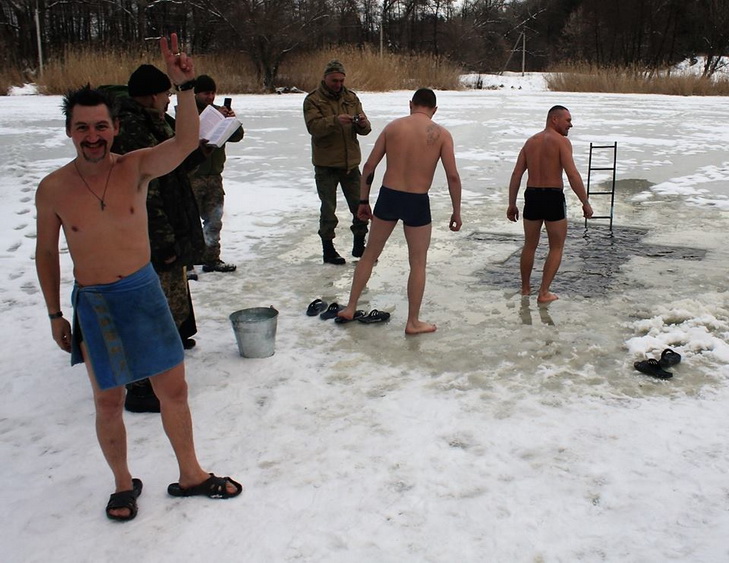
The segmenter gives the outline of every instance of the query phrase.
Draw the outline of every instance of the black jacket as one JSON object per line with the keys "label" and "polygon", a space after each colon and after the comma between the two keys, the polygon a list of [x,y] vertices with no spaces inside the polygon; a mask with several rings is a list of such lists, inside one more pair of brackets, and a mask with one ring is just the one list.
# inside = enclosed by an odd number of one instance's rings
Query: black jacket
{"label": "black jacket", "polygon": [[[205,246],[200,217],[188,176],[206,157],[197,149],[172,172],[151,181],[148,189],[147,206],[152,265],[160,272],[175,267],[199,263]],[[174,135],[174,119],[153,109],[145,108],[132,98],[120,98],[119,103],[120,132],[114,141],[112,152],[123,154],[137,149],[155,146]],[[173,256],[177,259],[168,265],[164,262]]]}

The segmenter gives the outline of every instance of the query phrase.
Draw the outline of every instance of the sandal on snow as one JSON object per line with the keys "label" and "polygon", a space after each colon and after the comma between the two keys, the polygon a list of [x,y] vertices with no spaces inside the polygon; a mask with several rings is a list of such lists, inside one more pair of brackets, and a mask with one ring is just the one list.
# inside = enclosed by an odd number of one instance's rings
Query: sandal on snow
{"label": "sandal on snow", "polygon": [[327,308],[327,303],[322,300],[317,298],[309,304],[306,312],[307,316],[316,316],[318,315]]}
{"label": "sandal on snow", "polygon": [[[136,499],[141,495],[143,485],[141,480],[134,478],[132,481],[133,486],[132,490],[123,491],[111,494],[106,509],[107,518],[117,521],[129,521],[136,517],[138,510]],[[125,516],[112,514],[110,510],[129,509],[129,514]]]}
{"label": "sandal on snow", "polygon": [[365,311],[361,310],[356,310],[354,314],[352,320],[344,317],[338,316],[334,319],[336,324],[345,324],[351,322],[355,320],[362,320],[360,319],[366,315]]}
{"label": "sandal on snow", "polygon": [[338,303],[334,302],[329,305],[329,306],[326,310],[319,315],[320,319],[325,320],[330,319],[336,317],[338,312],[342,309]]}
{"label": "sandal on snow", "polygon": [[662,368],[670,367],[680,363],[681,359],[681,355],[672,350],[667,348],[661,354],[660,358],[659,363]]}
{"label": "sandal on snow", "polygon": [[[243,491],[243,486],[229,477],[218,477],[211,473],[210,477],[201,483],[193,487],[183,488],[177,483],[170,484],[168,487],[168,494],[172,496],[182,497],[199,496],[206,496],[213,499],[226,499],[236,497]],[[227,483],[231,483],[237,490],[233,493],[227,492]]]}
{"label": "sandal on snow", "polygon": [[378,309],[372,309],[370,313],[365,316],[358,318],[359,322],[367,324],[383,322],[390,320],[390,313],[377,310]]}
{"label": "sandal on snow", "polygon": [[648,360],[638,361],[634,363],[635,369],[649,376],[661,379],[668,379],[674,376],[672,373],[664,370],[656,359],[646,359]]}

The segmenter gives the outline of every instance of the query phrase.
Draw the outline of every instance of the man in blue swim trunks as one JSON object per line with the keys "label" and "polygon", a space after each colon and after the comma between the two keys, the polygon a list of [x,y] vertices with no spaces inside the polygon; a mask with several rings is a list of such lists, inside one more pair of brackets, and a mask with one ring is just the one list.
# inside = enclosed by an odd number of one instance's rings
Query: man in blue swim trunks
{"label": "man in blue swim trunks", "polygon": [[549,249],[544,266],[542,279],[537,298],[538,303],[547,303],[555,300],[559,297],[550,291],[550,286],[560,266],[567,233],[566,209],[563,188],[563,171],[567,176],[570,186],[581,202],[584,216],[590,218],[593,214],[583,182],[574,162],[571,142],[566,138],[572,125],[571,113],[564,106],[556,105],[549,110],[545,129],[529,138],[520,151],[509,185],[509,203],[506,217],[511,221],[518,221],[519,212],[516,202],[523,173],[528,171],[523,218],[525,241],[520,258],[521,294],[525,296],[531,293],[530,279],[542,226],[545,225],[549,243]]}
{"label": "man in blue swim trunks", "polygon": [[[154,147],[119,155],[109,151],[120,125],[113,114],[111,100],[104,93],[85,87],[65,97],[66,132],[77,150],[76,159],[42,179],[36,194],[37,222],[36,267],[49,315],[53,338],[62,350],[80,352],[91,381],[96,411],[96,431],[101,448],[114,476],[116,489],[105,508],[110,520],[131,521],[137,514],[137,498],[142,492],[142,481],[133,479],[128,466],[126,431],[122,417],[126,382],[149,375],[161,405],[162,422],[178,461],[180,481],[167,487],[172,496],[204,495],[213,498],[228,498],[238,495],[243,487],[228,477],[217,477],[204,470],[197,461],[187,396],[182,345],[157,277],[151,267],[146,207],[147,189],[150,180],[174,170],[198,145],[198,116],[194,99],[194,71],[192,61],[178,49],[178,37],[172,33],[170,50],[165,37],[159,42],[170,79],[177,85],[179,107],[176,136]],[[74,266],[74,332],[61,312],[59,238],[62,227]]]}
{"label": "man in blue swim trunks", "polygon": [[[460,213],[461,199],[461,183],[455,160],[453,138],[447,130],[433,122],[432,118],[437,109],[435,93],[431,89],[423,88],[416,91],[410,103],[410,115],[389,123],[379,136],[363,169],[360,186],[359,218],[365,221],[372,219],[369,239],[362,257],[356,267],[348,304],[338,315],[346,319],[354,318],[358,300],[371,275],[373,267],[398,221],[402,219],[409,254],[410,272],[407,285],[408,303],[408,317],[405,329],[406,334],[417,334],[436,331],[436,325],[420,321],[419,316],[426,279],[426,263],[432,228],[428,191],[431,186],[437,164],[441,162],[445,170],[453,211],[448,225],[451,231],[459,231],[462,224]],[[387,165],[374,213],[370,207],[369,196],[377,165],[386,155]]]}

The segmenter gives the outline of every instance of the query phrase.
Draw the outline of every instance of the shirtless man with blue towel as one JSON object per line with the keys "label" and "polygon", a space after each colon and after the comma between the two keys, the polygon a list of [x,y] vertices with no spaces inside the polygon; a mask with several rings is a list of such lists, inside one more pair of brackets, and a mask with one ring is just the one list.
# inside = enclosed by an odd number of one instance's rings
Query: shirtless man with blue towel
{"label": "shirtless man with blue towel", "polygon": [[[111,520],[128,521],[137,515],[137,500],[142,490],[142,480],[133,479],[127,463],[127,444],[123,413],[125,384],[149,376],[160,402],[163,425],[179,463],[179,481],[167,487],[171,496],[203,495],[212,498],[231,498],[241,493],[243,487],[228,477],[218,477],[204,470],[197,461],[187,396],[182,345],[158,279],[151,267],[146,205],[148,181],[175,169],[198,145],[199,122],[194,97],[194,70],[192,60],[179,50],[177,35],[171,34],[171,49],[165,37],[159,43],[169,76],[178,92],[177,130],[174,137],[154,147],[119,155],[109,152],[119,127],[107,94],[86,87],[65,96],[66,131],[78,153],[74,160],[42,179],[36,194],[37,220],[36,268],[49,315],[53,337],[61,349],[72,353],[72,363],[84,362],[91,381],[96,411],[96,430],[101,449],[114,475],[115,487],[105,510]],[[60,305],[59,235],[62,228],[74,266],[75,284],[72,297],[74,305],[73,327],[63,316]]]}

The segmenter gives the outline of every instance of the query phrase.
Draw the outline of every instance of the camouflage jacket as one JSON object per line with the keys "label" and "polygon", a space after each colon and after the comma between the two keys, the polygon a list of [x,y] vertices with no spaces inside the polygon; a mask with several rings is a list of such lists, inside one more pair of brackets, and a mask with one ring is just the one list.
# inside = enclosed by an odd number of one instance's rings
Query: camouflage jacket
{"label": "camouflage jacket", "polygon": [[322,81],[319,87],[306,96],[303,106],[304,116],[308,132],[311,134],[312,156],[312,161],[315,166],[342,168],[350,170],[358,166],[361,161],[361,152],[357,135],[368,135],[371,131],[371,126],[368,121],[366,126],[355,124],[342,125],[337,119],[337,115],[344,114],[355,115],[364,113],[362,106],[357,96],[354,92],[343,87],[341,92],[335,93],[328,89]]}
{"label": "camouflage jacket", "polygon": [[[149,182],[147,205],[151,258],[154,267],[159,271],[169,270],[173,267],[199,263],[205,246],[200,217],[188,175],[205,157],[197,149],[173,171]],[[113,143],[112,152],[123,154],[137,149],[155,146],[174,135],[174,120],[170,116],[142,106],[132,98],[122,97],[119,102],[120,131]],[[168,264],[164,261],[176,256],[174,261]]]}

